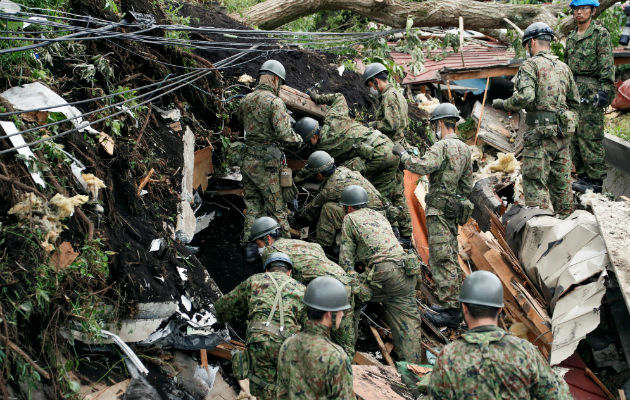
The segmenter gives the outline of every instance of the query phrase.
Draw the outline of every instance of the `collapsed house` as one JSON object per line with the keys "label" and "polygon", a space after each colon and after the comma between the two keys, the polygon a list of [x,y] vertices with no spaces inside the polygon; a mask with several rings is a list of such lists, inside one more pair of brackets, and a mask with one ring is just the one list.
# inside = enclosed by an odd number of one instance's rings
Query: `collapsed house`
{"label": "collapsed house", "polygon": [[[119,398],[133,383],[169,381],[158,388],[173,398],[236,398],[235,388],[247,386],[230,378],[231,351],[243,347],[244,326],[217,324],[211,303],[260,268],[243,261],[239,245],[242,226],[242,185],[237,167],[225,172],[221,145],[241,139],[238,123],[227,119],[199,122],[205,113],[225,112],[226,98],[244,94],[256,75],[261,59],[240,59],[246,52],[204,49],[193,55],[217,67],[227,59],[232,64],[207,85],[191,89],[182,96],[149,105],[144,121],[121,106],[135,143],[125,142],[72,118],[74,129],[91,138],[96,147],[80,136],[67,141],[67,165],[60,166],[68,180],[64,187],[26,161],[46,157],[27,146],[26,134],[13,122],[3,120],[0,129],[12,140],[6,146],[20,147],[21,159],[2,158],[11,173],[31,180],[38,193],[50,185],[66,190],[66,196],[79,191],[92,200],[78,198],[69,231],[56,232],[46,243],[62,238],[53,258],[59,271],[72,265],[81,251],[72,232],[102,230],[114,253],[112,274],[127,304],[117,321],[105,326],[98,341],[70,320],[60,334],[95,360],[104,353],[126,355],[131,378],[120,372],[105,384],[92,382],[84,371],[75,372],[85,398]],[[461,266],[466,275],[478,268],[495,272],[505,285],[506,311],[501,326],[533,342],[567,380],[576,398],[607,398],[606,388],[575,351],[586,342],[589,365],[627,377],[629,354],[628,226],[617,222],[630,220],[628,202],[582,197],[591,213],[581,209],[565,221],[519,208],[518,158],[525,118],[497,113],[481,98],[467,104],[479,127],[473,140],[489,152],[478,151],[474,219],[460,228]],[[395,365],[389,333],[376,308],[366,311],[354,373],[356,393],[361,398],[414,398],[402,382],[428,376],[430,366]],[[352,108],[367,108],[371,104],[359,75],[353,71],[340,72],[334,55],[298,50],[273,54],[287,66],[288,80],[280,95],[295,116],[310,115],[320,119],[326,111],[312,103],[302,91],[323,79],[322,91],[343,92]],[[478,96],[489,87],[487,71],[503,76],[517,71],[509,53],[497,68],[473,64],[482,48],[465,48],[441,61],[461,60],[463,70],[435,61],[436,76],[432,91],[409,85],[408,94],[421,92],[427,100],[411,113],[418,120],[431,93]],[[62,91],[56,92],[39,81],[2,91],[2,100],[15,112],[47,107],[46,113],[60,112],[68,119],[82,115]],[[419,176],[405,172],[405,193],[413,217],[414,245],[421,258],[428,264],[428,245],[424,214],[425,189]],[[25,187],[4,180],[3,193],[13,200],[13,214],[47,216],[59,212],[51,199],[47,204],[21,193]],[[627,143],[607,137],[607,160],[618,171],[621,182],[630,170]],[[429,365],[441,347],[456,337],[458,331],[440,330],[424,321],[427,333],[423,339]],[[214,11],[188,5],[181,12],[197,15],[207,25],[238,30],[249,29]],[[143,75],[157,63],[120,49]],[[426,305],[432,298],[428,274],[417,296]],[[295,153],[289,163],[295,171],[304,166],[304,157]],[[42,125],[49,117],[33,111],[32,122]],[[102,361],[108,369],[117,366],[115,357]],[[462,79],[486,79],[481,93],[477,83]],[[149,76],[156,82],[173,72]],[[209,34],[204,40],[218,40],[223,34]],[[423,125],[414,134],[425,138]],[[131,163],[142,162],[142,168],[134,169]],[[220,103],[207,105],[209,97]],[[303,202],[311,194],[302,192]]]}

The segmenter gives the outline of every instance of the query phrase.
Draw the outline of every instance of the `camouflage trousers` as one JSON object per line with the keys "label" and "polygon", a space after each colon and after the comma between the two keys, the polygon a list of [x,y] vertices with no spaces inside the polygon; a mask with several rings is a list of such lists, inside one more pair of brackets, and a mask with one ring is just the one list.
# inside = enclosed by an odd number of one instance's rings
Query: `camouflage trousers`
{"label": "camouflage trousers", "polygon": [[360,308],[355,311],[355,303],[351,287],[344,285],[348,294],[348,298],[351,306],[348,310],[344,311],[344,315],[338,329],[331,329],[331,340],[342,347],[350,359],[350,360],[354,360],[355,348],[358,332],[358,327],[355,331],[355,312],[360,312]]}
{"label": "camouflage trousers", "polygon": [[316,241],[323,247],[331,246],[335,243],[335,239],[338,232],[340,232],[345,214],[343,207],[339,203],[333,202],[328,202],[322,206],[316,228]]}
{"label": "camouflage trousers", "polygon": [[606,175],[605,153],[603,145],[604,133],[604,114],[602,109],[594,107],[588,104],[581,104],[578,108],[579,122],[571,141],[571,150],[573,163],[578,174],[586,174],[592,179],[604,179]]}
{"label": "camouflage trousers", "polygon": [[428,234],[429,254],[430,257],[429,262],[433,280],[436,286],[436,294],[440,304],[441,305],[448,308],[459,308],[459,303],[458,299],[463,281],[462,272],[458,260],[458,245],[456,233],[458,228],[456,222],[441,215],[430,215],[426,216]]}
{"label": "camouflage trousers", "polygon": [[371,289],[371,302],[381,302],[384,308],[385,321],[391,329],[395,349],[400,358],[411,363],[420,364],[422,358],[421,335],[421,320],[415,294],[415,289],[417,280],[416,276],[408,277],[402,267],[392,263],[383,263],[374,266],[375,270],[371,273],[363,273],[361,280]]}
{"label": "camouflage trousers", "polygon": [[368,163],[368,169],[366,172],[366,177],[381,194],[388,199],[392,205],[400,210],[398,216],[395,221],[390,221],[393,226],[397,226],[402,236],[410,236],[412,232],[410,213],[404,195],[404,178],[403,171],[399,169],[398,165],[399,159],[395,164],[391,162],[384,167],[377,167],[370,169]]}
{"label": "camouflage trousers", "polygon": [[246,350],[250,360],[250,393],[261,400],[268,400],[275,399],[275,387],[277,375],[277,362],[280,349],[284,339],[269,336],[270,340],[253,342],[247,344]]}
{"label": "camouflage trousers", "polygon": [[526,140],[523,152],[522,170],[523,184],[523,189],[526,205],[532,207],[549,208],[550,203],[553,204],[554,212],[563,215],[569,215],[574,209],[573,195],[571,189],[571,165],[569,143],[569,139],[555,136],[542,139]]}
{"label": "camouflage trousers", "polygon": [[288,209],[282,195],[279,179],[281,164],[280,160],[265,160],[263,155],[257,155],[253,151],[249,151],[243,157],[241,164],[241,171],[243,179],[244,192],[244,200],[246,208],[244,232],[244,241],[248,240],[253,222],[257,217],[268,216],[273,217],[280,225],[283,231],[283,236],[288,237],[290,231],[287,219],[288,213]]}

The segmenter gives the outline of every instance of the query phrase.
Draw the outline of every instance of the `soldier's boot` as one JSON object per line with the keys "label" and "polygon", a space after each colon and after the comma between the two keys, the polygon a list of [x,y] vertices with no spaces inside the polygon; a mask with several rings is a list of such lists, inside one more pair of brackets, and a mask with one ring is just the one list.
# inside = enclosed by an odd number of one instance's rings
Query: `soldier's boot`
{"label": "soldier's boot", "polygon": [[463,319],[462,311],[458,308],[448,308],[440,312],[434,313],[427,312],[424,315],[431,323],[437,327],[445,326],[451,328],[458,328]]}
{"label": "soldier's boot", "polygon": [[435,304],[428,307],[432,310],[439,313],[442,312],[446,311],[448,308],[443,306],[439,304]]}
{"label": "soldier's boot", "polygon": [[250,263],[254,262],[261,257],[258,251],[258,245],[254,242],[248,242],[245,244],[244,251],[244,257],[246,262]]}

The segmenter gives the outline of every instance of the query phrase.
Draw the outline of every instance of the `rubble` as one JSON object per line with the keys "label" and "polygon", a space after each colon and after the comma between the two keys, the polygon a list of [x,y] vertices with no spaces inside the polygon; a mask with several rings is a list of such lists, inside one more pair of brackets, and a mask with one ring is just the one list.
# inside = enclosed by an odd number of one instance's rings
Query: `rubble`
{"label": "rubble", "polygon": [[[527,131],[528,127],[525,121],[524,111],[511,115],[496,109],[487,104],[484,108],[483,116],[478,134],[478,138],[487,144],[505,153],[513,153],[516,157],[520,154],[523,148],[523,135]],[[480,120],[482,107],[480,102],[476,102],[472,111],[472,115],[476,122]]]}

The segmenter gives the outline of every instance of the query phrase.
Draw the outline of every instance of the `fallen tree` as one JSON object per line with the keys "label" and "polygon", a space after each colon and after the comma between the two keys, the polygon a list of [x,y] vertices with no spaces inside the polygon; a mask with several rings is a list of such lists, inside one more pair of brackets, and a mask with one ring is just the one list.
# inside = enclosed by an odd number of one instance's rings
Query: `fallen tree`
{"label": "fallen tree", "polygon": [[[430,0],[423,2],[400,0],[267,0],[251,7],[232,17],[240,20],[249,25],[257,26],[262,29],[273,29],[304,16],[327,10],[350,10],[373,21],[397,28],[405,28],[408,17],[413,18],[415,27],[439,26],[446,27],[459,25],[459,16],[464,17],[466,29],[484,30],[504,28],[508,27],[507,18],[522,29],[534,22],[541,21],[553,26],[560,25],[562,32],[567,32],[576,24],[571,16],[560,21],[558,17],[567,5],[554,4],[540,5],[526,5],[485,2],[470,0]],[[615,4],[616,0],[603,0],[598,10],[599,13]]]}

